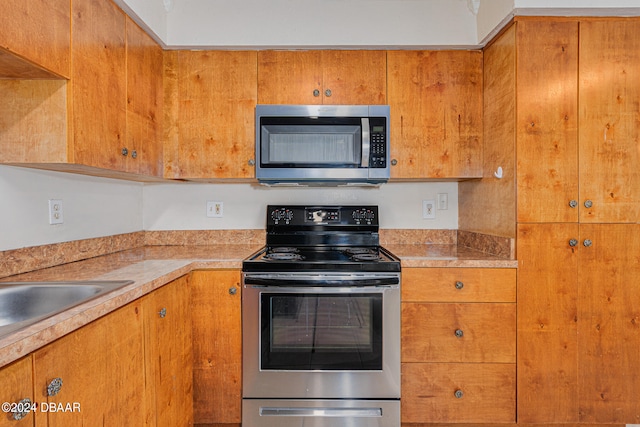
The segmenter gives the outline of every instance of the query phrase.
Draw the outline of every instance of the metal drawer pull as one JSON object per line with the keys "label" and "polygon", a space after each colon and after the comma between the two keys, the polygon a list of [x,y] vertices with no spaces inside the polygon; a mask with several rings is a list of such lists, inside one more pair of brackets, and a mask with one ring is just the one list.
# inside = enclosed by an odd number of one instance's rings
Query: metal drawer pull
{"label": "metal drawer pull", "polygon": [[457,338],[461,338],[465,335],[464,334],[463,330],[459,329],[456,329],[455,331],[455,335]]}
{"label": "metal drawer pull", "polygon": [[314,407],[260,407],[260,416],[285,416],[308,417],[382,417],[382,408],[336,408]]}
{"label": "metal drawer pull", "polygon": [[460,281],[456,281],[455,284],[456,289],[461,290],[459,289],[463,289],[464,285],[464,283]]}
{"label": "metal drawer pull", "polygon": [[463,391],[461,390],[456,390],[454,394],[455,397],[459,399],[461,399],[464,395]]}

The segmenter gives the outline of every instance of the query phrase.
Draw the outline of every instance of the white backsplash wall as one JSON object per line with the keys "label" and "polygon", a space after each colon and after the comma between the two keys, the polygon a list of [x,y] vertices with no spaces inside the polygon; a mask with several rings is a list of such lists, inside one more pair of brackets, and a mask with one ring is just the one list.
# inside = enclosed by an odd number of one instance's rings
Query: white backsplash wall
{"label": "white backsplash wall", "polygon": [[[6,166],[0,166],[0,251],[25,247],[133,232],[142,230],[142,206],[143,184],[126,181],[47,171]],[[61,199],[63,203],[63,224],[49,225],[48,199]]]}
{"label": "white backsplash wall", "polygon": [[[318,204],[322,205],[371,204],[380,206],[381,228],[414,228],[457,229],[458,207],[458,184],[454,182],[426,183],[389,183],[376,188],[348,188],[338,187],[316,188],[278,188],[247,184],[224,184],[174,183],[150,184],[0,165],[0,251],[147,230],[252,229],[264,229],[267,204]],[[437,193],[448,193],[448,210],[436,210],[436,220],[422,219],[422,199],[437,199]],[[63,224],[49,225],[48,199],[61,199],[63,203]],[[206,201],[219,201],[223,203],[223,218],[210,218],[206,216]]]}
{"label": "white backsplash wall", "polygon": [[[388,183],[376,188],[312,187],[269,187],[247,184],[204,184],[190,183],[146,184],[144,190],[144,230],[242,229],[265,229],[266,205],[271,204],[342,205],[355,204],[367,204],[378,205],[381,224],[381,228],[408,228],[457,229],[458,213],[458,184],[455,182],[413,183]],[[448,193],[448,210],[436,210],[436,219],[422,219],[422,200],[437,199],[438,193]],[[206,217],[206,201],[223,202],[223,218]]]}

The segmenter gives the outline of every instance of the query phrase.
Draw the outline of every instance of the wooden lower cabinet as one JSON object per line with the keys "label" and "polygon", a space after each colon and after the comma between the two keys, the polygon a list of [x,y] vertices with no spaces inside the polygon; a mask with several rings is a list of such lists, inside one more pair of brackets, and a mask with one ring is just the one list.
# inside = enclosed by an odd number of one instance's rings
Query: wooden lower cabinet
{"label": "wooden lower cabinet", "polygon": [[60,404],[65,410],[71,405],[71,411],[39,411],[35,413],[37,426],[62,427],[146,425],[144,405],[145,383],[145,371],[142,309],[140,299],[123,307],[44,347],[34,353],[34,396],[37,401],[58,408]]}
{"label": "wooden lower cabinet", "polygon": [[448,268],[405,268],[403,272],[402,295],[402,380],[401,417],[403,423],[515,423],[516,416],[516,269]]}
{"label": "wooden lower cabinet", "polygon": [[14,420],[12,413],[0,412],[0,426],[61,427],[86,426],[150,426],[187,427],[193,425],[191,327],[188,277],[184,276],[121,308],[100,318],[17,361],[0,369],[0,398],[2,402],[19,402],[27,397],[38,406],[19,421]]}
{"label": "wooden lower cabinet", "polygon": [[241,270],[205,270],[193,272],[190,280],[194,362],[193,377],[194,418],[196,424],[210,425],[225,424],[237,424],[241,423],[242,379],[241,291]]}
{"label": "wooden lower cabinet", "polygon": [[147,425],[172,427],[181,426],[189,426],[193,424],[192,359],[191,309],[190,305],[188,276],[183,276],[148,295],[143,300],[143,308],[145,320],[145,350],[147,391],[146,395]]}
{"label": "wooden lower cabinet", "polygon": [[[34,414],[29,410],[34,402],[32,375],[32,357],[29,355],[11,364],[0,369],[0,401],[3,406],[0,415],[0,427],[34,427]],[[5,407],[6,403],[13,406]],[[25,412],[21,414],[16,414],[21,411]]]}

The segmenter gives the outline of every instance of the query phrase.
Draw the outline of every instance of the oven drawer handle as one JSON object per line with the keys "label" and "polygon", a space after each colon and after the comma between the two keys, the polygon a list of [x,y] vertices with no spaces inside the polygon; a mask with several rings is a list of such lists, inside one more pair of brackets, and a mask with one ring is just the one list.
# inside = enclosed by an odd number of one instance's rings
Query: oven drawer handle
{"label": "oven drawer handle", "polygon": [[398,277],[373,279],[375,278],[357,280],[347,279],[304,279],[268,278],[246,277],[244,283],[249,285],[270,286],[292,286],[311,287],[318,286],[341,287],[352,287],[350,286],[362,287],[385,286],[398,285],[400,282]]}
{"label": "oven drawer handle", "polygon": [[382,417],[382,408],[337,408],[315,407],[260,407],[260,416],[284,416],[307,417]]}

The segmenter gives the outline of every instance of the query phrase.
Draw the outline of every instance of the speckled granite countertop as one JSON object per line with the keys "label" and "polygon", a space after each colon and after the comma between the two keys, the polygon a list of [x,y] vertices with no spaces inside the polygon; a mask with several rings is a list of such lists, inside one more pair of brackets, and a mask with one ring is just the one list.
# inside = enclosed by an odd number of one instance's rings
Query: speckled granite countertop
{"label": "speckled granite countertop", "polygon": [[[133,280],[133,283],[65,311],[0,339],[0,367],[5,365],[106,314],[194,270],[203,269],[241,269],[242,260],[260,248],[262,244],[247,244],[219,244],[204,246],[145,246],[11,276],[3,278],[0,282],[12,281],[119,280]],[[402,259],[402,267],[478,267],[515,268],[518,261],[505,259],[478,251],[449,244],[418,245],[414,244],[390,244],[384,246]]]}

